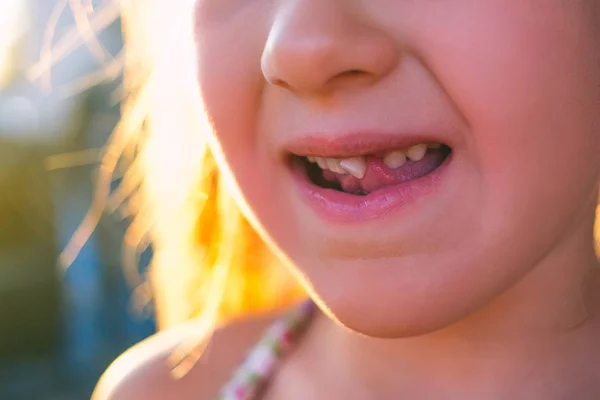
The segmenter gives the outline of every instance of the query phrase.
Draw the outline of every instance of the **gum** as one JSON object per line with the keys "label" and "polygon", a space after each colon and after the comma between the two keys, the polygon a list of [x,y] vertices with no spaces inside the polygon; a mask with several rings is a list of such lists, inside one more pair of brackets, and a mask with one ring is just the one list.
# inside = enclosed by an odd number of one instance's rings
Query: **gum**
{"label": "gum", "polygon": [[448,155],[439,150],[433,150],[429,149],[421,161],[409,161],[401,167],[393,169],[386,166],[381,158],[373,156],[366,157],[367,170],[364,177],[359,179],[351,175],[343,175],[327,170],[323,171],[323,178],[331,182],[339,182],[344,191],[350,193],[369,193],[373,191],[384,187],[401,184],[411,180],[419,178],[430,173],[440,166]]}

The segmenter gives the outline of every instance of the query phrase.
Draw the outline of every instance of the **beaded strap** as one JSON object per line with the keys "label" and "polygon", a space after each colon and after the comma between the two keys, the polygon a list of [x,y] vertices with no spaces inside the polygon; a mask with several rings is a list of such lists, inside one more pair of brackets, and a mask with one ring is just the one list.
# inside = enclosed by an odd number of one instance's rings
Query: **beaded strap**
{"label": "beaded strap", "polygon": [[292,348],[310,321],[315,307],[312,302],[306,302],[289,314],[277,321],[268,329],[263,337],[253,349],[249,352],[241,366],[236,370],[228,384],[223,388],[217,399],[222,400],[253,400],[275,371],[277,365]]}

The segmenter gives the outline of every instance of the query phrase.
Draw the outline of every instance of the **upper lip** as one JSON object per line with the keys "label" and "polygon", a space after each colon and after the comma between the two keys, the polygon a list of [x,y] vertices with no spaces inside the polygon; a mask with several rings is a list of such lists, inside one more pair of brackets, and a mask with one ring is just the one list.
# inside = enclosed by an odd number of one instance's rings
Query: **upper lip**
{"label": "upper lip", "polygon": [[338,134],[324,133],[315,133],[307,134],[291,139],[285,143],[284,147],[287,152],[297,156],[309,156],[339,158],[356,156],[377,154],[390,150],[407,148],[422,143],[441,143],[449,146],[449,143],[442,138],[421,133],[385,133],[373,131],[365,131],[359,132]]}

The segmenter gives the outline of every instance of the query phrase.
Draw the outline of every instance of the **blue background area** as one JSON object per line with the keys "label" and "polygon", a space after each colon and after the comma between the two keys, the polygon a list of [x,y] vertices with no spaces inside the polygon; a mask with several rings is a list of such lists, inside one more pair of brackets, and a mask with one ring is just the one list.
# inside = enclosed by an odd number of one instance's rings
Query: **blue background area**
{"label": "blue background area", "polygon": [[[124,280],[121,261],[121,249],[123,236],[128,221],[120,221],[114,216],[107,215],[103,219],[74,262],[59,280],[61,315],[58,344],[48,354],[4,357],[0,358],[0,400],[88,399],[92,389],[101,373],[121,352],[154,332],[155,324],[152,318],[133,312],[131,290]],[[90,205],[94,189],[93,180],[95,165],[45,172],[50,187],[55,235],[56,254],[65,247],[83,218]],[[143,271],[151,256],[151,250],[141,256],[140,270]],[[56,259],[46,259],[48,263],[56,263]],[[11,321],[2,321],[3,325]],[[55,266],[58,275],[60,270]]]}
{"label": "blue background area", "polygon": [[[25,80],[24,68],[5,86],[0,88],[0,208],[0,229],[9,240],[12,232],[23,232],[20,244],[5,244],[0,234],[0,400],[87,400],[101,373],[124,350],[155,332],[155,321],[147,315],[139,315],[132,311],[131,289],[124,280],[121,261],[122,239],[128,223],[110,215],[105,216],[65,275],[60,273],[56,257],[67,244],[88,210],[94,191],[95,163],[50,170],[44,164],[51,155],[101,147],[119,119],[119,106],[112,101],[119,82],[107,83],[66,98],[57,90],[45,94],[36,84]],[[42,33],[54,4],[49,0],[31,0],[31,30],[22,42],[24,66],[34,60],[39,53]],[[78,49],[54,68],[52,77],[57,88],[98,68],[98,64],[86,49]],[[116,54],[122,46],[118,20],[98,36],[109,51]],[[59,33],[74,25],[66,11],[57,28]],[[33,114],[13,114],[14,105],[26,103]],[[151,257],[151,249],[141,255],[140,272],[145,269]]]}

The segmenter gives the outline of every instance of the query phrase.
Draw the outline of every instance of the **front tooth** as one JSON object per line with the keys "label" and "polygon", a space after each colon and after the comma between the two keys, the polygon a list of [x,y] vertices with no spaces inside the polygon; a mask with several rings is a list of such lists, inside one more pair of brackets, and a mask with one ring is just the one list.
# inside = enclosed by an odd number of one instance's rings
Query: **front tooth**
{"label": "front tooth", "polygon": [[337,170],[335,172],[341,175],[347,175],[348,173],[348,171],[344,169],[341,165],[338,165]]}
{"label": "front tooth", "polygon": [[407,151],[407,157],[413,161],[419,161],[423,159],[427,150],[427,145],[425,144],[419,144],[409,148]]}
{"label": "front tooth", "polygon": [[390,168],[394,169],[403,166],[406,162],[406,155],[404,152],[397,150],[398,151],[393,151],[385,155],[383,159],[384,164]]}
{"label": "front tooth", "polygon": [[328,168],[329,169],[334,172],[338,172],[336,171],[339,166],[339,160],[332,158],[327,158],[326,160]]}
{"label": "front tooth", "polygon": [[308,156],[307,158],[309,162],[314,163],[316,162],[316,157],[312,156]]}
{"label": "front tooth", "polygon": [[328,168],[332,171],[341,174],[346,174],[347,172],[340,166],[341,160],[334,158],[328,158],[326,159]]}
{"label": "front tooth", "polygon": [[366,172],[366,162],[364,157],[354,157],[352,158],[343,159],[340,163],[340,166],[350,173],[350,174],[359,179],[363,178]]}
{"label": "front tooth", "polygon": [[328,167],[326,159],[321,157],[315,157],[315,160],[321,169],[328,169]]}

